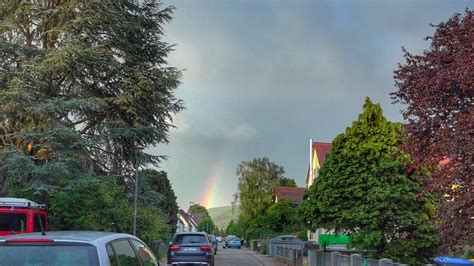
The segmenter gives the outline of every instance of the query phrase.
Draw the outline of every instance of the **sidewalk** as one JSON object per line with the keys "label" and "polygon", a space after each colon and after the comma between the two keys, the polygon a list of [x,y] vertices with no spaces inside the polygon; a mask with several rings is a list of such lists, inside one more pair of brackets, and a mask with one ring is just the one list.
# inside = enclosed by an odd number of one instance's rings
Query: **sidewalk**
{"label": "sidewalk", "polygon": [[248,250],[247,248],[244,248],[244,252],[246,252],[248,256],[250,256],[257,260],[261,265],[268,266],[285,266],[285,264],[281,262],[274,258],[267,255],[263,255],[257,252]]}

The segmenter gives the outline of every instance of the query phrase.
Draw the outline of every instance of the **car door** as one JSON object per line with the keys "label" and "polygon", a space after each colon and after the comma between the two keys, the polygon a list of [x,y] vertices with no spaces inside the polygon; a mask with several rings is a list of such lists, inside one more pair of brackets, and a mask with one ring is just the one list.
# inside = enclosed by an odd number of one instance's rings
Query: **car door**
{"label": "car door", "polygon": [[142,265],[138,255],[137,254],[128,239],[120,239],[107,244],[106,248],[109,257],[109,261],[111,266],[138,266]]}
{"label": "car door", "polygon": [[130,239],[130,241],[135,250],[144,266],[158,266],[159,264],[156,257],[154,255],[152,251],[143,243],[139,241],[134,239]]}

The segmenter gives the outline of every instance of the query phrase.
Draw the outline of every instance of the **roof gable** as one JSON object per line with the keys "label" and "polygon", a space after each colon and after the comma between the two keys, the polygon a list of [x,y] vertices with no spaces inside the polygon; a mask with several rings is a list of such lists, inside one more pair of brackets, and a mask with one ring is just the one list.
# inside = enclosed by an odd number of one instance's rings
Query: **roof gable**
{"label": "roof gable", "polygon": [[180,214],[182,218],[183,217],[184,221],[185,219],[187,223],[192,226],[197,227],[197,222],[193,219],[194,218],[182,209],[179,209],[178,212],[179,216]]}
{"label": "roof gable", "polygon": [[[331,152],[332,148],[332,143],[324,142],[313,142],[312,147],[313,158],[311,158],[311,163],[315,164],[317,165],[313,165],[313,168],[318,167],[322,167],[325,161],[326,156]],[[308,185],[310,181],[310,176],[312,172],[311,167],[309,164],[306,179],[306,184]],[[314,154],[317,158],[317,162],[315,162]]]}
{"label": "roof gable", "polygon": [[315,150],[318,158],[319,164],[321,166],[321,168],[325,161],[326,155],[330,153],[332,148],[332,143],[320,142],[313,142],[313,150]]}

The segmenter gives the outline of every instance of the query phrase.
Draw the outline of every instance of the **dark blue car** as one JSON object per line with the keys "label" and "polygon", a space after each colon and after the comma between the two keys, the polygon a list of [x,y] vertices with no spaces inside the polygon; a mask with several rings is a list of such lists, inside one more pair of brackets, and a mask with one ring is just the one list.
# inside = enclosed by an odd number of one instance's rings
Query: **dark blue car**
{"label": "dark blue car", "polygon": [[183,264],[201,264],[213,266],[214,264],[214,249],[211,243],[207,234],[198,232],[194,232],[190,233],[178,233],[170,244],[168,251],[168,264],[174,265]]}

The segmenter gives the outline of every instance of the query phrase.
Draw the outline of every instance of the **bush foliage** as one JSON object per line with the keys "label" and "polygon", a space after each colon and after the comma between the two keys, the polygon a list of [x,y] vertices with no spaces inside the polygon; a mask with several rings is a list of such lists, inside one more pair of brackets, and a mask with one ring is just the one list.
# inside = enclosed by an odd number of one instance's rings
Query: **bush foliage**
{"label": "bush foliage", "polygon": [[411,177],[412,173],[408,171],[407,165],[410,159],[408,155],[402,152],[399,147],[406,138],[401,124],[389,122],[383,115],[379,104],[373,104],[367,97],[362,112],[356,121],[333,141],[332,151],[326,159],[319,176],[309,191],[308,196],[302,207],[304,221],[313,231],[317,228],[346,232],[351,236],[351,245],[358,249],[376,249],[378,257],[388,257],[394,260],[412,264],[427,262],[431,259],[437,250],[438,240],[435,231],[436,226],[433,215],[436,213],[433,200],[428,197],[418,197],[421,190],[420,184]]}

